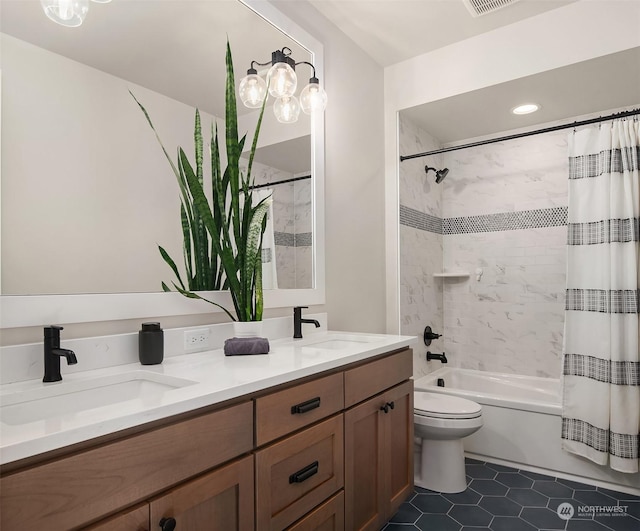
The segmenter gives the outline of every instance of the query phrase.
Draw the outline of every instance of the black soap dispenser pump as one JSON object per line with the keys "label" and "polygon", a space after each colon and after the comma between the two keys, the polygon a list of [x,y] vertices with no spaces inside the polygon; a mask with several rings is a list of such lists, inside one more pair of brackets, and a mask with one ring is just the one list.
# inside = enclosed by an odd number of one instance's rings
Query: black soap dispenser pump
{"label": "black soap dispenser pump", "polygon": [[148,323],[143,323],[139,335],[139,360],[142,365],[152,365],[162,363],[163,359],[164,342],[163,331],[158,322],[150,322]]}

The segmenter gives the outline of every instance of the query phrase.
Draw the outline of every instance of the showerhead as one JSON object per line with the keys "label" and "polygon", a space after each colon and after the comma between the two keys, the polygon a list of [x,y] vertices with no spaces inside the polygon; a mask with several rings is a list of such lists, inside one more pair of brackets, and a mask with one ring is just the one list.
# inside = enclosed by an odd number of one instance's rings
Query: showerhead
{"label": "showerhead", "polygon": [[438,184],[442,182],[448,174],[449,170],[448,168],[445,168],[441,170],[437,170],[434,168],[427,166],[425,166],[425,172],[428,174],[429,171],[432,170],[436,173],[436,178],[435,182]]}
{"label": "showerhead", "polygon": [[448,167],[443,169],[441,170],[436,172],[436,183],[441,183],[447,175],[449,171]]}

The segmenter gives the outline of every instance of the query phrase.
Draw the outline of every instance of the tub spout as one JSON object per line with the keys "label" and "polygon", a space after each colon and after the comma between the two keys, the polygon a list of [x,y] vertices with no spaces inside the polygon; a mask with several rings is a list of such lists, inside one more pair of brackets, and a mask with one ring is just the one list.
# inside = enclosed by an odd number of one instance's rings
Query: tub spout
{"label": "tub spout", "polygon": [[444,352],[441,354],[433,353],[429,351],[427,351],[426,357],[427,361],[434,360],[440,360],[442,364],[443,363],[447,363],[448,361]]}

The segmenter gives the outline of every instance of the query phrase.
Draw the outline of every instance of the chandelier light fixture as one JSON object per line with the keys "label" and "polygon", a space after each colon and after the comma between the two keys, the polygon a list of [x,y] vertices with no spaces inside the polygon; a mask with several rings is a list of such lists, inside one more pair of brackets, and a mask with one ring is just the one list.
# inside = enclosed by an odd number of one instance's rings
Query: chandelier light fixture
{"label": "chandelier light fixture", "polygon": [[[48,18],[61,25],[69,27],[77,27],[82,24],[89,10],[89,0],[40,0],[41,5]],[[90,0],[96,3],[108,3],[112,0]]]}
{"label": "chandelier light fixture", "polygon": [[[292,51],[288,47],[272,52],[272,60],[264,63],[252,61],[246,76],[242,79],[239,85],[239,97],[247,108],[260,108],[268,92],[275,100],[273,108],[277,120],[282,123],[293,123],[297,121],[301,110],[307,114],[324,111],[327,104],[327,95],[324,89],[319,84],[314,65],[306,61],[295,62],[291,55]],[[294,95],[297,87],[297,77],[294,69],[302,63],[310,66],[313,72],[308,85],[301,91],[299,99]],[[266,80],[259,75],[255,67],[272,65],[266,75]]]}

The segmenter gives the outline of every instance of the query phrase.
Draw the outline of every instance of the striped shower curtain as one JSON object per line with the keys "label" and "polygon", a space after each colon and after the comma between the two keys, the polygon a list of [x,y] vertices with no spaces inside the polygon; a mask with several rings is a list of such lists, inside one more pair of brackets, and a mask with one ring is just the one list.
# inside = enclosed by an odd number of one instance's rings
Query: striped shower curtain
{"label": "striped shower curtain", "polygon": [[569,185],[567,279],[563,363],[562,445],[564,449],[621,472],[634,473],[639,472],[640,420],[640,363],[639,342],[640,233],[640,122],[630,119],[572,133],[569,137]]}

